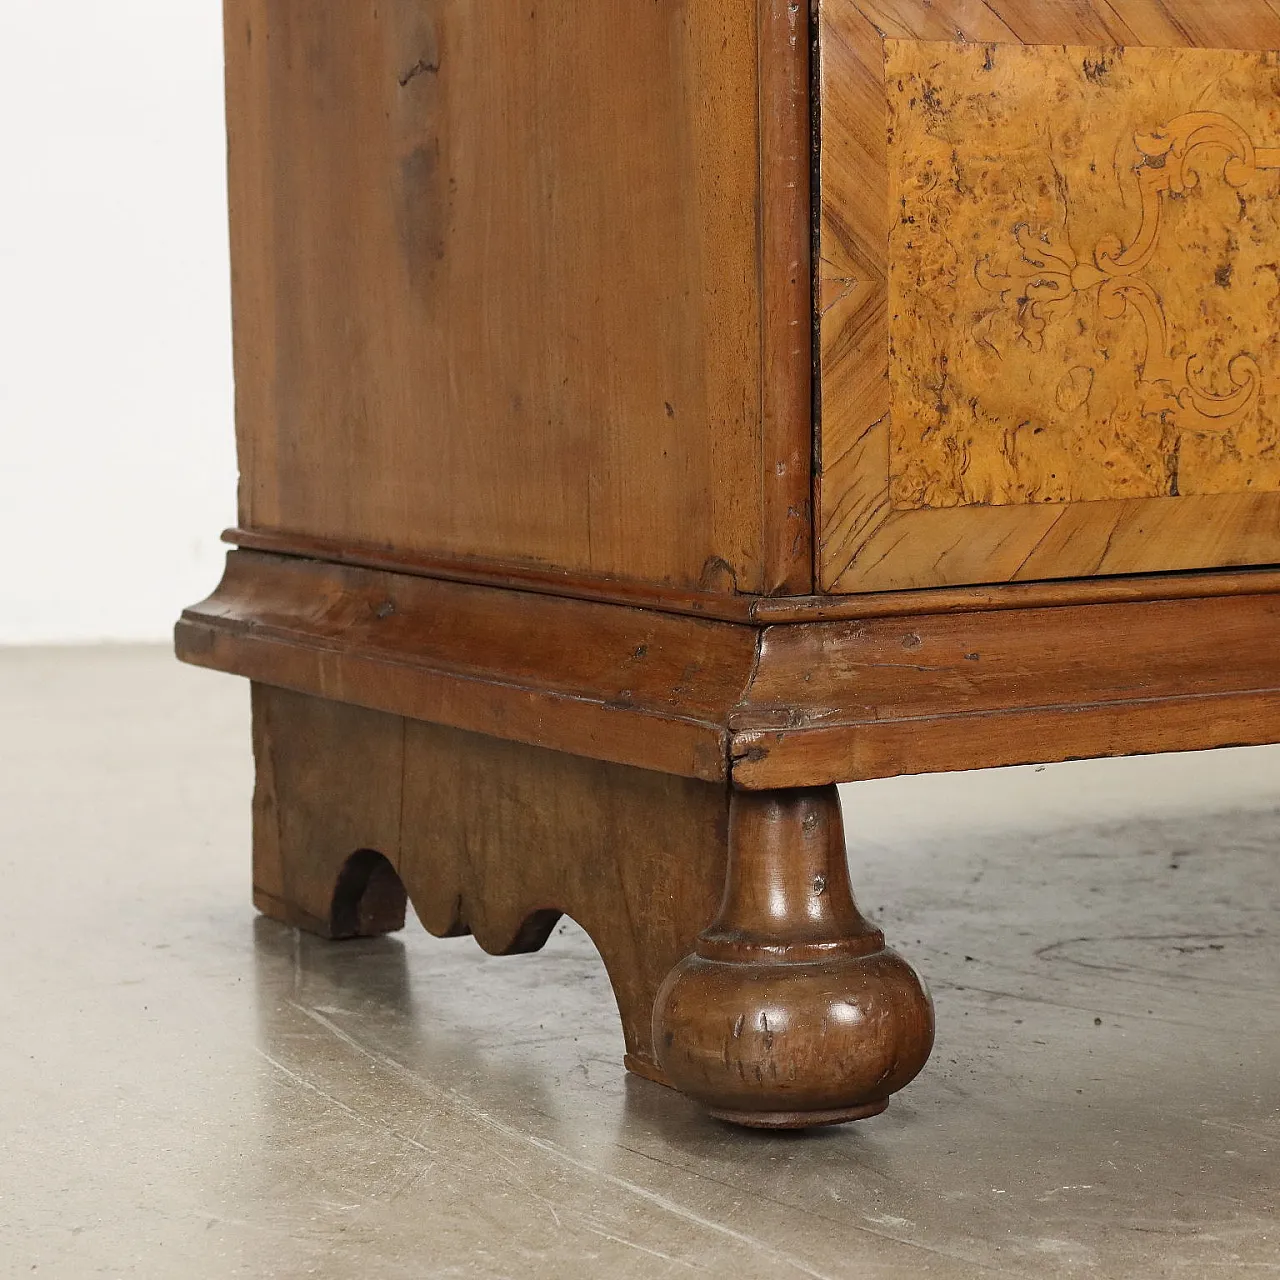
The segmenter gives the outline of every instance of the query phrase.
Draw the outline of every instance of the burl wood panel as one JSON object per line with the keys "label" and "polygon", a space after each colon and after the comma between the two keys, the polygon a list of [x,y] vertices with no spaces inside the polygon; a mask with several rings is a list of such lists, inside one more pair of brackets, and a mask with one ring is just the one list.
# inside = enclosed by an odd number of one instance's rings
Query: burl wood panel
{"label": "burl wood panel", "polygon": [[890,40],[886,43],[890,117],[889,247],[891,502],[896,509],[1274,491],[1280,488],[1280,260],[1280,57],[1270,52],[951,45]]}
{"label": "burl wood panel", "polygon": [[759,592],[810,590],[807,47],[800,10],[779,0],[525,4],[520,0],[389,0],[373,6],[318,0],[226,0],[230,174],[242,525],[412,553],[549,566],[576,574]]}
{"label": "burl wood panel", "polygon": [[1280,18],[1260,0],[1221,5],[1124,3],[870,4],[828,0],[821,6],[821,159],[819,583],[830,591],[864,591],[1273,563],[1280,559],[1280,350],[1277,337],[1280,243],[1280,114],[1275,105]]}

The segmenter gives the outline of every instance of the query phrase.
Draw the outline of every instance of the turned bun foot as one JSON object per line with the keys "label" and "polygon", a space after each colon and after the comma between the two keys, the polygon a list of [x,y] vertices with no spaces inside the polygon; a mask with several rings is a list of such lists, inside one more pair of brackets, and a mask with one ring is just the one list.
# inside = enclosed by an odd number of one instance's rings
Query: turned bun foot
{"label": "turned bun foot", "polygon": [[661,1065],[671,1083],[725,1121],[761,1128],[801,1128],[865,1118],[883,1111],[890,1095],[910,1082],[925,1064],[933,1044],[933,1006],[918,977],[858,912],[850,888],[838,794],[835,787],[778,792],[734,793],[731,812],[729,864],[724,898],[716,921],[698,938],[693,954],[676,966],[659,991],[654,1010],[654,1038]]}

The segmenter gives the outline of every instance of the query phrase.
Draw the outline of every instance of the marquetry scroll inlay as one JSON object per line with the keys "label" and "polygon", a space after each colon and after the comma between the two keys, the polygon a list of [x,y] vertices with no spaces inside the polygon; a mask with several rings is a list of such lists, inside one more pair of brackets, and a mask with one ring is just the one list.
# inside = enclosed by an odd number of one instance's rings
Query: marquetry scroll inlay
{"label": "marquetry scroll inlay", "polygon": [[943,45],[890,40],[887,65],[890,107],[891,492],[895,508],[1078,501],[1280,489],[1280,62],[1274,54],[1230,51]]}
{"label": "marquetry scroll inlay", "polygon": [[[1101,237],[1087,260],[1078,260],[1068,238],[1053,228],[1036,232],[1023,222],[1013,229],[1023,255],[1003,274],[994,274],[985,256],[975,265],[980,283],[1016,303],[1019,328],[1031,349],[1041,351],[1051,310],[1072,302],[1072,294],[1093,291],[1098,315],[1114,320],[1132,310],[1144,326],[1143,356],[1136,373],[1146,391],[1143,414],[1165,414],[1200,430],[1220,430],[1254,404],[1262,377],[1256,362],[1247,352],[1238,352],[1227,365],[1232,389],[1217,395],[1197,378],[1203,374],[1200,354],[1176,355],[1171,346],[1162,299],[1141,273],[1154,256],[1160,236],[1166,197],[1186,196],[1200,181],[1198,163],[1221,168],[1221,176],[1231,187],[1242,188],[1262,169],[1280,168],[1280,148],[1258,148],[1232,119],[1210,111],[1184,114],[1150,135],[1137,134],[1133,140],[1141,157],[1136,169],[1141,221],[1135,237],[1125,246],[1112,233]],[[1082,364],[1071,371],[1058,399],[1086,399],[1095,369]]]}

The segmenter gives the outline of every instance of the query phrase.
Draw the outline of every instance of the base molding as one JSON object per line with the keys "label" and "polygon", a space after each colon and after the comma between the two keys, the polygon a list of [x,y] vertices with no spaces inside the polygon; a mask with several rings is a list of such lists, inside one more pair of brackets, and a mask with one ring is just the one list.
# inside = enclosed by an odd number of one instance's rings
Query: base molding
{"label": "base molding", "polygon": [[186,661],[338,702],[591,758],[755,791],[886,776],[1090,757],[1258,744],[1280,740],[1280,589],[1144,600],[770,624],[726,621],[238,549],[230,553],[223,582],[209,599],[185,612],[176,629],[177,652]]}

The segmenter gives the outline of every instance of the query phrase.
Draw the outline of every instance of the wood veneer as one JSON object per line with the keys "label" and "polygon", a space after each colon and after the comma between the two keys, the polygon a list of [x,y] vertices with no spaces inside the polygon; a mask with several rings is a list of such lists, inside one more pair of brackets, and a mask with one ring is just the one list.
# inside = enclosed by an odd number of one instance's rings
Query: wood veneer
{"label": "wood veneer", "polygon": [[1280,562],[1280,437],[1274,264],[1280,123],[1270,92],[1280,19],[1266,0],[1033,4],[1018,0],[983,4],[822,0],[821,21],[819,587],[844,592]]}

